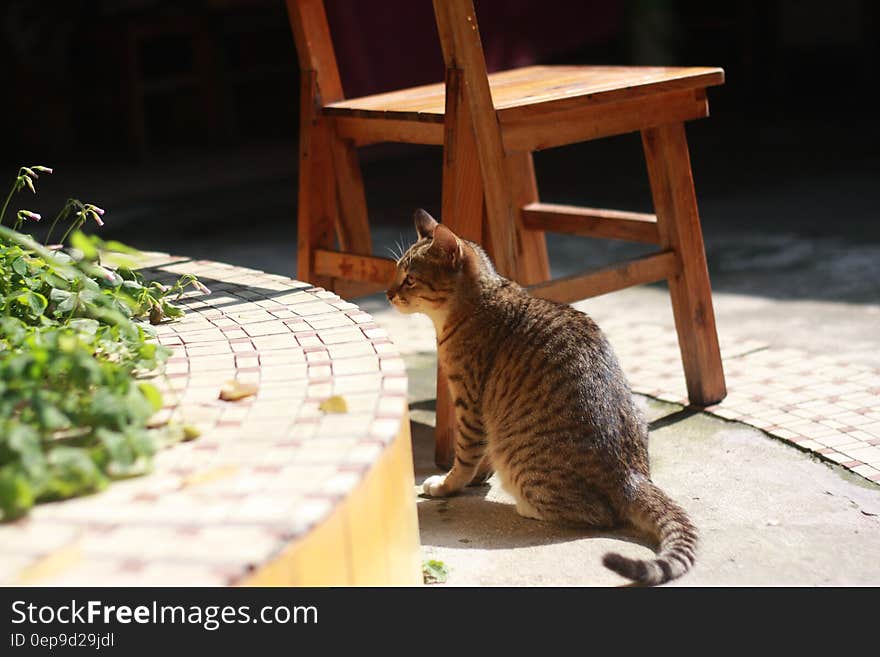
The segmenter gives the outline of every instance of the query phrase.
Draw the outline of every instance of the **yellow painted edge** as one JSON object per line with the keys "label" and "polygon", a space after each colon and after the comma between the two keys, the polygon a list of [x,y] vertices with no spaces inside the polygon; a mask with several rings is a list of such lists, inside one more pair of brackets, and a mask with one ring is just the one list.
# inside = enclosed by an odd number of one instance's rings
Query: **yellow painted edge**
{"label": "yellow painted edge", "polygon": [[74,542],[53,551],[22,570],[18,575],[17,584],[33,584],[56,576],[72,568],[81,562],[83,558],[81,547],[78,542]]}
{"label": "yellow painted edge", "polygon": [[412,450],[408,414],[404,414],[398,434],[366,474],[363,480],[334,510],[329,517],[306,535],[284,548],[277,557],[240,582],[241,586],[315,586],[396,585],[413,586],[422,584],[418,522],[415,498]]}

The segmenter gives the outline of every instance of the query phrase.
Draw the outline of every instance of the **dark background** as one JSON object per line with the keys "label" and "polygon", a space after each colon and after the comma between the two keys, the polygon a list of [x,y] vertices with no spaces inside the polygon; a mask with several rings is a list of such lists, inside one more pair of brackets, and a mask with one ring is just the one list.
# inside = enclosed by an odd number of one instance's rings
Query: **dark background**
{"label": "dark background", "polygon": [[[284,4],[281,0],[76,0],[49,2],[7,0],[0,11],[0,61],[4,62],[3,97],[7,112],[0,169],[10,184],[20,164],[54,165],[56,174],[40,179],[38,197],[17,196],[17,205],[49,214],[70,195],[106,207],[104,234],[142,247],[230,261],[290,275],[294,269],[298,69]],[[722,66],[727,84],[709,90],[711,118],[688,125],[693,163],[713,275],[723,285],[743,285],[712,261],[711,250],[733,235],[880,243],[877,111],[869,92],[878,86],[878,3],[867,0],[785,0],[730,2],[642,0],[476,0],[478,17],[490,71],[533,63],[643,64]],[[430,0],[326,0],[346,95],[354,96],[443,79],[442,60]],[[543,152],[535,156],[543,199],[631,209],[650,209],[650,198],[637,134]],[[371,216],[380,246],[409,233],[409,216],[415,206],[439,209],[440,171],[439,148],[385,145],[361,150]]]}

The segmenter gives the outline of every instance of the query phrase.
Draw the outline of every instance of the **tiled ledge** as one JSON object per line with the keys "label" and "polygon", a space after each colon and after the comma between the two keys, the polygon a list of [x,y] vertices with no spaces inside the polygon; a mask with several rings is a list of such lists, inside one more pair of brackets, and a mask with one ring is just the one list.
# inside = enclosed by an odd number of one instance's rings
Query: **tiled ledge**
{"label": "tiled ledge", "polygon": [[[331,583],[415,584],[420,581],[416,511],[414,506],[404,364],[393,344],[370,316],[334,294],[288,278],[209,261],[197,261],[152,254],[146,277],[168,283],[185,273],[197,275],[213,294],[187,293],[180,302],[188,312],[182,320],[157,326],[159,342],[173,350],[164,376],[155,380],[167,403],[153,421],[197,425],[202,437],[159,452],[150,475],[114,483],[101,494],[36,507],[27,519],[0,527],[0,582],[60,585],[191,585]],[[229,379],[258,386],[257,395],[234,402],[219,401],[220,386]],[[344,413],[324,413],[318,406],[330,395],[343,395],[349,409]],[[338,563],[310,563],[304,555],[338,554]],[[370,542],[370,551],[352,541]],[[319,547],[307,545],[318,535]]]}

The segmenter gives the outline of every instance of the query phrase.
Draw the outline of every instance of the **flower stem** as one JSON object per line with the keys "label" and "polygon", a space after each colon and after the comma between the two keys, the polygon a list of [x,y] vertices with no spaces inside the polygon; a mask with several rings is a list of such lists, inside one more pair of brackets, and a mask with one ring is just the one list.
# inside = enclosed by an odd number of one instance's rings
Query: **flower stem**
{"label": "flower stem", "polygon": [[75,230],[77,230],[85,223],[85,218],[81,218],[78,220],[73,221],[64,234],[60,240],[60,243],[63,244],[70,233],[71,233]]}
{"label": "flower stem", "polygon": [[69,198],[68,200],[59,212],[55,217],[50,227],[45,240],[44,244],[49,245],[50,243],[50,239],[58,222],[68,211],[68,209],[71,204],[71,200]]}
{"label": "flower stem", "polygon": [[16,181],[6,199],[0,212],[0,224],[2,224],[5,217],[5,213],[8,205],[12,197],[17,190],[18,182]]}

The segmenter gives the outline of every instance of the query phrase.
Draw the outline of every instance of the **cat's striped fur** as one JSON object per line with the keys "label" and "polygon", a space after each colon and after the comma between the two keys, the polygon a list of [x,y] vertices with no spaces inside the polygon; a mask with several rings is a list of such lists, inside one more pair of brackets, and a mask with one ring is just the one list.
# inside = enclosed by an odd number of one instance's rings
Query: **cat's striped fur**
{"label": "cat's striped fur", "polygon": [[647,428],[609,344],[593,320],[569,306],[531,297],[521,287],[497,274],[488,257],[478,245],[461,240],[423,211],[416,212],[416,224],[420,239],[399,259],[397,277],[387,296],[401,312],[423,312],[433,319],[437,332],[439,358],[448,377],[457,419],[455,464],[448,474],[427,479],[422,490],[431,496],[447,496],[495,471],[517,502],[517,512],[526,517],[598,528],[635,527],[658,541],[658,554],[655,560],[639,560],[608,553],[602,562],[609,568],[638,583],[658,584],[683,575],[694,563],[697,533],[686,513],[650,480],[647,447]]}

